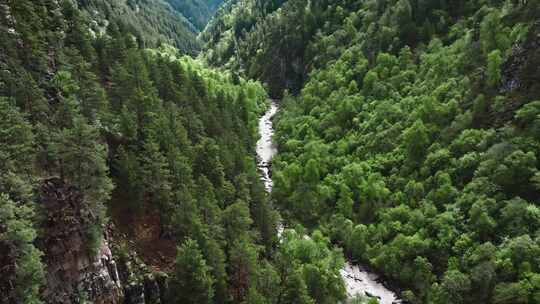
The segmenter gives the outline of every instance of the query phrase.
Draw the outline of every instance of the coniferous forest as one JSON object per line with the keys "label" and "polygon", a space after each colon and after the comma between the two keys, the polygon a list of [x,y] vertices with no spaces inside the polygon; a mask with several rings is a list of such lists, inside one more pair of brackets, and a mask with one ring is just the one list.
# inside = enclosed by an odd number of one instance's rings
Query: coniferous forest
{"label": "coniferous forest", "polygon": [[[103,304],[233,303],[262,304],[408,303],[415,304],[540,304],[540,0],[109,0],[0,0],[0,304],[90,303]],[[276,153],[270,164],[262,163],[259,146],[272,147],[272,142],[261,143],[261,134],[272,129]],[[351,283],[369,280],[395,297],[391,300],[366,287],[351,291]],[[265,125],[259,121],[276,104],[280,111]],[[350,267],[379,279],[351,277]],[[272,178],[273,187],[265,189],[264,177]]]}

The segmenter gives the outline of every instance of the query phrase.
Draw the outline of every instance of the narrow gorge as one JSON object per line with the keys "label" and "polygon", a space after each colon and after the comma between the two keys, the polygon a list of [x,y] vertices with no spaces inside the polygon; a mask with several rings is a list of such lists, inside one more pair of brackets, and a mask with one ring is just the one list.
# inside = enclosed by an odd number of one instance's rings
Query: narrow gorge
{"label": "narrow gorge", "polygon": [[531,304],[540,303],[540,0],[37,0],[0,0],[0,304]]}
{"label": "narrow gorge", "polygon": [[[363,267],[347,261],[340,272],[346,287],[348,297],[353,298],[358,295],[360,295],[378,299],[380,304],[387,304],[402,303],[398,299],[397,295],[391,290],[384,286],[379,277],[375,274],[370,272]],[[276,145],[273,140],[274,130],[273,125],[273,119],[279,110],[279,101],[275,100],[270,100],[267,111],[259,118],[259,133],[260,137],[256,146],[257,159],[260,176],[265,185],[266,191],[271,194],[273,184],[272,180],[271,163],[273,156],[278,152]],[[287,223],[279,223],[278,236],[279,238]]]}

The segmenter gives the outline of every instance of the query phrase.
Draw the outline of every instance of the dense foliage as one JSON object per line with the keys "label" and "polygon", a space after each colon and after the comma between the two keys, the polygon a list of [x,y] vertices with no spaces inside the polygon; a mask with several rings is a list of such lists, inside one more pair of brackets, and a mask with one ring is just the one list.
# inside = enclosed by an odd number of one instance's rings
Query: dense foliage
{"label": "dense foliage", "polygon": [[[232,1],[227,2],[211,21],[201,35],[201,39],[204,44],[204,50],[203,57],[211,64],[225,67],[236,72],[243,72],[250,77],[264,79],[270,86],[270,93],[276,95],[279,90],[285,86],[285,82],[291,82],[296,78],[285,74],[285,65],[293,63],[290,56],[296,53],[297,48],[282,42],[275,45],[266,44],[270,41],[262,41],[267,38],[280,39],[277,35],[282,36],[296,35],[296,33],[283,31],[279,27],[283,24],[287,24],[276,19],[270,20],[272,16],[281,16],[280,11],[272,15],[285,1],[281,0],[274,0],[270,1],[264,0],[242,0]],[[298,19],[293,21],[302,28],[303,24]],[[271,33],[265,32],[272,27]],[[280,53],[274,48],[281,48]],[[262,52],[268,55],[262,57]],[[282,11],[288,11],[285,7]]]}
{"label": "dense foliage", "polygon": [[539,102],[539,3],[535,1],[353,1],[314,1],[290,0],[271,13],[257,8],[258,1],[244,0],[237,8],[217,17],[206,31],[207,62],[226,66],[265,81],[276,97],[286,88],[299,96],[285,96],[278,124],[279,155],[273,162],[275,187],[273,194],[288,219],[322,229],[353,258],[368,263],[404,287],[403,297],[414,303],[536,303],[540,301],[539,222],[540,173]]}
{"label": "dense foliage", "polygon": [[[156,12],[143,1],[128,1],[134,12],[146,15],[142,19],[125,10],[124,2],[83,1],[80,9],[71,1],[8,0],[0,2],[0,191],[0,264],[3,272],[0,281],[1,303],[40,303],[48,300],[41,298],[48,259],[37,247],[46,245],[45,229],[54,219],[49,218],[38,188],[47,180],[55,179],[77,191],[82,197],[80,221],[86,223],[82,230],[89,257],[95,256],[102,243],[105,228],[109,221],[122,223],[126,216],[138,220],[146,214],[157,214],[161,239],[178,245],[177,258],[170,266],[169,293],[161,295],[171,303],[333,303],[344,296],[344,288],[338,272],[343,262],[341,250],[330,250],[330,241],[319,233],[306,240],[301,232],[288,231],[288,237],[277,244],[278,215],[271,205],[257,172],[253,152],[257,136],[257,118],[266,108],[267,94],[259,83],[207,68],[195,59],[181,56],[176,48],[163,44],[152,48],[147,38],[166,29],[160,26],[142,33],[145,18],[152,19]],[[106,21],[95,25],[93,8],[104,14]],[[81,290],[81,299],[88,295]]]}
{"label": "dense foliage", "polygon": [[[402,297],[412,303],[540,303],[540,107],[540,3],[536,0],[524,1],[320,0],[228,0],[200,36],[204,44],[203,61],[180,55],[198,52],[197,35],[221,1],[131,0],[126,1],[76,0],[0,0],[0,293],[0,303],[41,303],[47,257],[40,252],[47,215],[37,188],[49,179],[56,179],[78,191],[84,201],[84,237],[90,257],[96,254],[109,221],[123,223],[127,216],[135,222],[149,214],[156,215],[160,241],[172,242],[177,252],[165,270],[169,270],[167,302],[198,303],[334,304],[346,300],[341,273],[344,255],[370,265],[403,289]],[[266,108],[267,93],[260,83],[241,76],[263,80],[272,96],[284,96],[275,135],[280,152],[273,162],[274,201],[282,210],[287,228],[278,240],[279,216],[259,179],[253,152],[257,137],[257,118]],[[230,69],[230,73],[207,68],[206,63]],[[350,299],[359,304],[369,299]]]}
{"label": "dense foliage", "polygon": [[197,38],[198,33],[203,29],[222,3],[222,0],[135,0],[77,0],[79,7],[87,17],[88,24],[92,35],[97,36],[103,34],[111,22],[117,24],[136,36],[138,43],[146,47],[153,47],[163,44],[170,44],[185,53],[192,55],[197,54],[200,48],[200,44]]}
{"label": "dense foliage", "polygon": [[34,204],[33,203],[32,186],[34,182],[32,175],[33,168],[32,159],[36,156],[33,152],[34,138],[31,125],[19,111],[12,101],[5,98],[0,98],[0,141],[1,143],[0,150],[0,263],[3,275],[0,279],[0,293],[2,297],[1,303],[15,302],[17,299],[25,303],[37,303],[39,299],[39,287],[44,276],[43,267],[40,262],[41,253],[33,244],[36,237]]}
{"label": "dense foliage", "polygon": [[173,45],[185,53],[191,54],[195,54],[199,51],[200,46],[196,38],[198,30],[187,18],[190,15],[185,15],[183,10],[177,9],[173,7],[165,0],[76,0],[80,8],[87,17],[85,21],[89,27],[93,36],[98,36],[106,32],[110,23],[114,23],[128,31],[137,37],[137,42],[143,46],[154,47],[159,44],[166,43]]}

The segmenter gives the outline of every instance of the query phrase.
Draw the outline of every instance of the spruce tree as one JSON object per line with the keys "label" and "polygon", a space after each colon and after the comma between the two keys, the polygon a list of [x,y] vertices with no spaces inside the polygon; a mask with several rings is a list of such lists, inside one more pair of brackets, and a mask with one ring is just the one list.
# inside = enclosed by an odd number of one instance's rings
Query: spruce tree
{"label": "spruce tree", "polygon": [[211,304],[214,296],[214,288],[213,290],[214,280],[210,273],[210,268],[208,267],[196,241],[187,239],[178,250],[173,277],[170,283],[170,301],[175,303],[198,304]]}

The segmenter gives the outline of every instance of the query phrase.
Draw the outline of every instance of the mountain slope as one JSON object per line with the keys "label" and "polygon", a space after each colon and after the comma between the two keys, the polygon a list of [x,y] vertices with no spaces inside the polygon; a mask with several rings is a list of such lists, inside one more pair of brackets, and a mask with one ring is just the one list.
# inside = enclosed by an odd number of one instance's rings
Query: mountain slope
{"label": "mountain slope", "polygon": [[[540,94],[538,87],[539,2],[487,1],[316,1],[289,0],[274,12],[262,15],[258,9],[232,10],[212,23],[223,25],[206,28],[206,61],[227,67],[265,82],[274,96],[281,96],[286,89],[282,112],[277,119],[278,156],[273,162],[275,188],[273,194],[287,220],[321,229],[351,257],[368,264],[402,287],[404,299],[414,303],[538,303],[540,266],[536,258],[540,248],[538,210],[540,191],[540,144],[538,119]],[[241,7],[251,8],[261,1],[246,0]]]}
{"label": "mountain slope", "polygon": [[[278,243],[277,231],[279,215],[272,206],[256,169],[254,146],[257,139],[257,118],[267,106],[267,94],[260,83],[210,68],[167,44],[152,46],[153,33],[165,33],[173,27],[149,24],[159,11],[152,6],[127,9],[125,5],[146,3],[142,1],[117,2],[85,1],[84,9],[71,1],[0,0],[0,269],[0,303],[195,303],[335,303],[344,299],[345,291],[339,272],[343,264],[342,252],[331,245],[319,231],[307,239],[301,229],[286,231]],[[147,33],[142,26],[151,25]]]}
{"label": "mountain slope", "polygon": [[[347,299],[341,273],[345,255],[352,261],[364,263],[400,288],[403,300],[413,303],[447,304],[462,303],[538,303],[540,298],[540,63],[540,5],[539,1],[303,0],[227,0],[200,36],[205,50],[198,60],[182,54],[197,54],[199,46],[195,36],[219,2],[183,2],[159,0],[42,0],[0,0],[0,283],[0,303],[215,303],[298,304],[375,303],[376,298]],[[272,163],[274,191],[268,196],[257,172],[254,147],[258,138],[257,119],[268,105],[268,95],[282,98],[275,139],[280,151]],[[280,216],[273,206],[279,207],[287,227],[279,237]]]}
{"label": "mountain slope", "polygon": [[[264,107],[265,93],[258,84],[238,79],[233,82],[228,75],[205,69],[191,59],[175,59],[176,51],[151,52],[141,48],[128,29],[109,25],[107,34],[93,39],[86,26],[88,20],[66,0],[60,5],[54,2],[17,1],[4,3],[2,25],[1,64],[0,97],[5,126],[2,135],[2,158],[9,161],[3,162],[1,183],[3,214],[0,228],[2,248],[2,268],[7,269],[1,283],[3,303],[38,301],[41,283],[48,303],[61,303],[66,299],[89,298],[98,301],[104,294],[89,287],[94,285],[89,267],[101,261],[107,207],[123,208],[135,216],[141,211],[156,214],[161,224],[156,227],[172,242],[182,243],[185,236],[197,239],[210,247],[213,255],[222,256],[222,244],[227,243],[220,231],[224,229],[221,219],[225,209],[258,210],[258,217],[269,216],[264,222],[272,226],[271,211],[263,213],[267,205],[253,165],[248,155],[256,135],[256,114]],[[255,250],[255,228],[243,227],[244,234],[235,235],[235,250]],[[111,284],[144,284],[128,276]],[[217,271],[225,266],[218,258],[208,263]],[[59,265],[58,257],[65,249],[65,264]],[[218,285],[217,293],[225,292],[226,285]],[[225,277],[221,274],[216,284],[223,284]],[[241,214],[250,223],[250,212]],[[127,200],[120,200],[123,193],[129,193]],[[202,251],[208,257],[208,246]]]}
{"label": "mountain slope", "polygon": [[161,43],[167,43],[173,45],[185,53],[191,54],[195,54],[199,51],[200,46],[196,38],[198,30],[180,11],[175,10],[166,2],[162,0],[131,0],[127,1],[121,0],[106,1],[102,0],[78,0],[81,9],[84,9],[92,20],[90,25],[93,31],[97,33],[103,32],[110,21],[118,26],[128,28],[130,32],[139,38],[139,43],[143,43],[149,47],[154,47]]}
{"label": "mountain slope", "polygon": [[174,9],[182,13],[199,31],[204,29],[207,24],[219,7],[223,1],[221,0],[213,0],[209,1],[203,0],[166,0]]}

